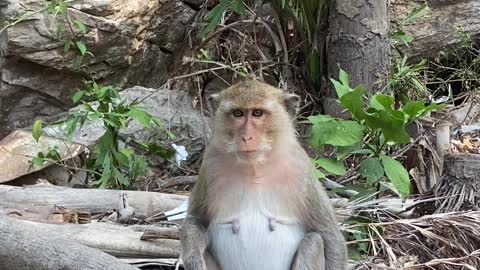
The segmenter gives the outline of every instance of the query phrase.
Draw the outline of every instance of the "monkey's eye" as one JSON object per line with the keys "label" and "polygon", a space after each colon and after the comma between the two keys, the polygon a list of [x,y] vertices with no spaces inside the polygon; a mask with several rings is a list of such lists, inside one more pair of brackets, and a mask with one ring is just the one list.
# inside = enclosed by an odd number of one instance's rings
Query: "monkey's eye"
{"label": "monkey's eye", "polygon": [[254,109],[252,113],[252,116],[257,117],[259,117],[263,115],[263,110],[259,109]]}
{"label": "monkey's eye", "polygon": [[241,117],[245,114],[239,109],[237,109],[233,111],[234,118],[235,117]]}

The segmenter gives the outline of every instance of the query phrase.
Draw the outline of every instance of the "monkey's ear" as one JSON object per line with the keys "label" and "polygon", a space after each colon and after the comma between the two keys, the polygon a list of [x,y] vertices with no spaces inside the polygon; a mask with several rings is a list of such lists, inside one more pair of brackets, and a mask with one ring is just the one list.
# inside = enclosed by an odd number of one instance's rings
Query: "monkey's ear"
{"label": "monkey's ear", "polygon": [[300,103],[301,101],[300,97],[298,95],[289,93],[284,93],[286,94],[283,94],[284,101],[287,112],[292,116],[295,117],[298,112]]}
{"label": "monkey's ear", "polygon": [[212,94],[207,97],[207,103],[208,109],[209,109],[211,114],[214,115],[216,111],[218,108],[219,103],[220,99],[220,94],[218,93],[214,93],[216,94]]}

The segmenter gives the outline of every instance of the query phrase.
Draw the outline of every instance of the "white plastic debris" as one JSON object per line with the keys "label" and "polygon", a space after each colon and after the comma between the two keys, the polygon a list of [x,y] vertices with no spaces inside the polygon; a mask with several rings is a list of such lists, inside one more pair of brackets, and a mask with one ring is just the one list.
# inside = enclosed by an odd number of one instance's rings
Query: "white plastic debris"
{"label": "white plastic debris", "polygon": [[188,207],[188,199],[186,199],[182,204],[175,208],[169,211],[167,211],[164,213],[167,218],[168,221],[171,221],[183,219],[187,216],[186,215]]}
{"label": "white plastic debris", "polygon": [[179,167],[181,165],[181,161],[185,161],[186,160],[188,156],[188,152],[186,150],[185,146],[181,145],[177,145],[173,143],[172,146],[176,151],[176,157],[175,155],[176,163]]}

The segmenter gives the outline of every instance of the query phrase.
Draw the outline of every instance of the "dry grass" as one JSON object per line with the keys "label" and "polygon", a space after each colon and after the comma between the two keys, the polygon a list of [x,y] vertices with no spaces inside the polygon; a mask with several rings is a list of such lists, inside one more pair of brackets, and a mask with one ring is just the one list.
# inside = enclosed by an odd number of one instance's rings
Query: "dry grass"
{"label": "dry grass", "polygon": [[472,211],[470,212],[459,212],[429,215],[414,219],[402,219],[379,223],[359,224],[351,225],[346,229],[353,230],[360,225],[368,228],[371,252],[374,256],[368,262],[354,269],[469,269],[473,270],[480,269],[480,211]]}

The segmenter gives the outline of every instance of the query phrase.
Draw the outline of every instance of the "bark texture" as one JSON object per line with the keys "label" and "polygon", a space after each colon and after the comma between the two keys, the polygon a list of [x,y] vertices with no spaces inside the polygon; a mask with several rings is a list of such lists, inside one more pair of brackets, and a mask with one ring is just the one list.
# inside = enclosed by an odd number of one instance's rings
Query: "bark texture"
{"label": "bark texture", "polygon": [[48,270],[52,269],[75,270],[133,270],[138,268],[132,266],[121,262],[112,256],[95,249],[84,246],[75,242],[69,241],[56,237],[52,237],[51,233],[45,231],[36,227],[11,218],[3,217],[0,220],[0,252],[0,269],[17,270]]}
{"label": "bark texture", "polygon": [[[351,1],[333,0],[331,6],[329,24],[329,32],[327,42],[327,54],[328,74],[329,78],[338,78],[339,66],[350,75],[350,86],[356,86],[363,83],[372,94],[383,87],[387,75],[390,62],[390,48],[388,39],[389,19],[389,9],[387,1],[379,0],[367,0]],[[339,112],[335,101],[336,95],[333,85],[329,84],[326,95],[325,106],[326,113],[335,115]]]}

